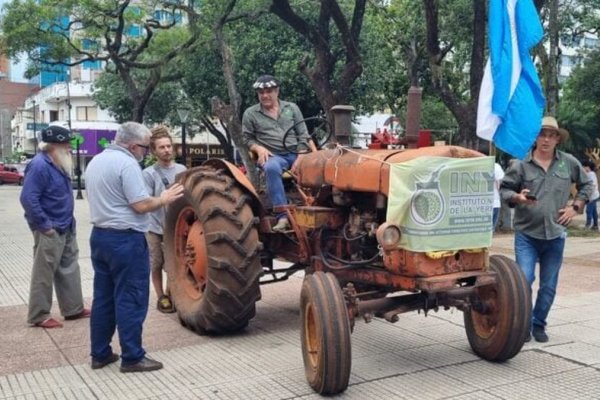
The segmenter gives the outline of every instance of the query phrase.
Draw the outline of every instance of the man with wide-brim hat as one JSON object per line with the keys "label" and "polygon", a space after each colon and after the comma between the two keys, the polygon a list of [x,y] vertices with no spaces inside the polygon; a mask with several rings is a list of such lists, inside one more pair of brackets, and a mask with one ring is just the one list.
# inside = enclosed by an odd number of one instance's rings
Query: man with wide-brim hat
{"label": "man with wide-brim hat", "polygon": [[[510,207],[514,207],[515,251],[516,261],[524,273],[531,287],[535,278],[535,265],[539,262],[539,287],[532,313],[531,328],[525,340],[530,340],[532,334],[537,342],[547,342],[549,338],[546,332],[547,318],[555,296],[559,273],[562,263],[567,227],[577,215],[582,213],[584,205],[591,195],[592,187],[581,164],[575,157],[557,149],[558,145],[568,140],[569,133],[560,127],[554,117],[548,116],[542,118],[541,130],[532,149],[523,160],[513,163],[507,170],[500,188],[502,199],[508,202]],[[574,182],[578,191],[573,201],[569,203],[571,187]]]}
{"label": "man with wide-brim hat", "polygon": [[565,143],[569,138],[569,133],[565,128],[560,128],[557,121],[554,117],[550,116],[545,116],[542,120],[542,125],[541,132],[545,131],[549,131],[558,133],[559,137],[560,137],[559,144]]}
{"label": "man with wide-brim hat", "polygon": [[53,288],[55,289],[60,311],[66,320],[90,317],[90,310],[84,307],[81,285],[75,224],[73,191],[71,184],[72,155],[70,142],[72,138],[71,130],[59,125],[52,125],[41,131],[40,151],[27,166],[20,200],[25,212],[25,217],[34,237],[34,256],[28,306],[28,323],[34,326],[48,329],[62,327],[63,323],[51,316]]}

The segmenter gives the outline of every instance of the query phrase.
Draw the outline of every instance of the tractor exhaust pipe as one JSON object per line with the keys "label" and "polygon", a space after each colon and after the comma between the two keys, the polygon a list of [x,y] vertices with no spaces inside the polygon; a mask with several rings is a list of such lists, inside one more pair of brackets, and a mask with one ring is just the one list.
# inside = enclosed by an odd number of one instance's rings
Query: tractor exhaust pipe
{"label": "tractor exhaust pipe", "polygon": [[347,146],[351,145],[351,118],[352,112],[356,110],[353,106],[347,105],[337,105],[330,108],[333,115],[334,129],[334,135],[337,142],[338,143],[343,146]]}

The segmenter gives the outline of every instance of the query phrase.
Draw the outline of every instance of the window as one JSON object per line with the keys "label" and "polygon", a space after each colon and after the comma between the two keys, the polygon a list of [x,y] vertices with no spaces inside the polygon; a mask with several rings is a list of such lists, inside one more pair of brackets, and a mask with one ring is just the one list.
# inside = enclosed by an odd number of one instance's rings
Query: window
{"label": "window", "polygon": [[76,116],[77,120],[82,121],[93,121],[97,120],[97,111],[96,107],[76,107]]}
{"label": "window", "polygon": [[589,48],[596,48],[598,43],[598,39],[590,37],[586,37],[584,40],[584,47]]}

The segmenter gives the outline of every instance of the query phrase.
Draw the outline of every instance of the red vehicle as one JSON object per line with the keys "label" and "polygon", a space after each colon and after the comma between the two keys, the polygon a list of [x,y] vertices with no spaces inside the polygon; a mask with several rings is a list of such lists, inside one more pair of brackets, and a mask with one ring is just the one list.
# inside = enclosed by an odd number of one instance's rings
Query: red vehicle
{"label": "red vehicle", "polygon": [[7,165],[0,163],[0,185],[6,183],[17,183],[19,186],[23,185],[24,175],[23,171],[18,169],[17,166]]}

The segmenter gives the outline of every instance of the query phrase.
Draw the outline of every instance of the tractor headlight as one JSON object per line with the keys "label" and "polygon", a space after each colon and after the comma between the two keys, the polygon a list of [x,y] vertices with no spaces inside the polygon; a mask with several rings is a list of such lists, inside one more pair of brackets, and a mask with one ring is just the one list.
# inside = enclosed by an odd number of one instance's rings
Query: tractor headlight
{"label": "tractor headlight", "polygon": [[391,224],[387,223],[384,223],[377,229],[376,236],[378,242],[384,250],[390,250],[398,247],[400,241],[401,235],[400,228],[396,225]]}

